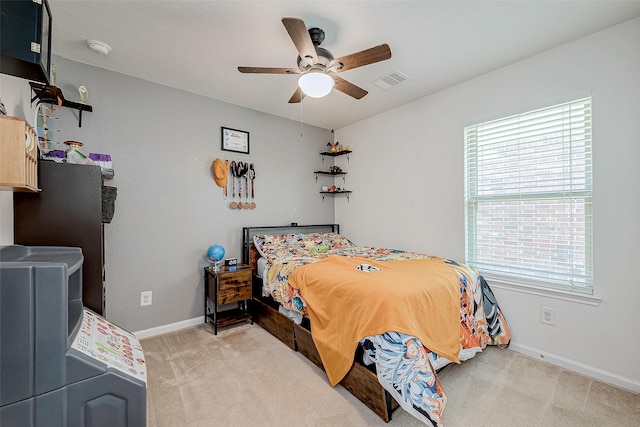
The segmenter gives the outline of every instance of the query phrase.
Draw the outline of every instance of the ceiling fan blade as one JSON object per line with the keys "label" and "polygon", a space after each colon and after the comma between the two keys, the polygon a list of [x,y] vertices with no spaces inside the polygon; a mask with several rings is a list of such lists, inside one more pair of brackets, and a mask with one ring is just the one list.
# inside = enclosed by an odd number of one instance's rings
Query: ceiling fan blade
{"label": "ceiling fan blade", "polygon": [[386,60],[391,58],[391,51],[388,44],[383,44],[368,49],[332,60],[327,67],[336,72],[340,72],[360,67],[382,61]]}
{"label": "ceiling fan blade", "polygon": [[288,102],[289,103],[299,103],[304,99],[305,95],[300,87],[298,86],[296,90]]}
{"label": "ceiling fan blade", "polygon": [[249,67],[239,66],[238,71],[242,73],[254,73],[277,74],[299,74],[301,69],[297,68],[283,68],[261,67]]}
{"label": "ceiling fan blade", "polygon": [[298,18],[285,17],[281,19],[283,24],[284,25],[298,52],[300,57],[307,62],[311,63],[313,65],[319,62],[316,51],[304,21]]}
{"label": "ceiling fan blade", "polygon": [[351,96],[356,99],[361,99],[369,92],[361,88],[334,74],[331,75],[335,83],[334,88],[346,94]]}

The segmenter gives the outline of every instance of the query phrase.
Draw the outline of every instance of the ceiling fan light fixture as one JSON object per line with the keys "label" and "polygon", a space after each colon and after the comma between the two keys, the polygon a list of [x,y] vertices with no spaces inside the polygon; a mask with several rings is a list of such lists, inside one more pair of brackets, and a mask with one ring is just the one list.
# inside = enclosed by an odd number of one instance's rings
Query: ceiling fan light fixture
{"label": "ceiling fan light fixture", "polygon": [[329,94],[333,88],[334,84],[334,80],[329,75],[319,71],[311,71],[301,76],[298,81],[299,86],[306,96],[316,98],[320,98]]}

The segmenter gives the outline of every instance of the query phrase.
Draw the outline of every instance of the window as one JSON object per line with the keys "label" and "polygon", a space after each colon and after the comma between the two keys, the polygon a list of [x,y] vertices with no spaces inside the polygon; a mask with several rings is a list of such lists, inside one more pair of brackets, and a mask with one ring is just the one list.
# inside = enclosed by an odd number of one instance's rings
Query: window
{"label": "window", "polygon": [[465,127],[465,178],[466,262],[475,267],[484,275],[526,285],[549,287],[592,294],[592,231],[591,208],[592,189],[591,98],[589,97],[525,113]]}

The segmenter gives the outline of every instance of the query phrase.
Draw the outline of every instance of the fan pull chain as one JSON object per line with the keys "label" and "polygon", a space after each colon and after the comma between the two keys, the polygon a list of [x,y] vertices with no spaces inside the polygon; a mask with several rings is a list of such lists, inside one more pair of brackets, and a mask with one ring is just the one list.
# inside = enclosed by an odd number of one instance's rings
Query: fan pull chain
{"label": "fan pull chain", "polygon": [[303,139],[303,132],[302,115],[302,101],[298,104],[300,104],[300,138]]}

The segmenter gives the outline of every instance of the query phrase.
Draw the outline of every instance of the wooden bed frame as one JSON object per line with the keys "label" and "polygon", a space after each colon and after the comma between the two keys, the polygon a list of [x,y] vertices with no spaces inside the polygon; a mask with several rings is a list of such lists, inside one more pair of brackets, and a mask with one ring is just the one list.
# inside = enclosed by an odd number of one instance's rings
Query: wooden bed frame
{"label": "wooden bed frame", "polygon": [[[288,317],[280,313],[277,308],[277,303],[270,299],[261,297],[262,293],[262,279],[256,277],[258,253],[253,243],[253,234],[280,234],[322,232],[332,232],[339,233],[339,225],[335,224],[292,226],[260,227],[243,227],[243,263],[250,265],[253,273],[253,296],[251,308],[254,321],[293,350],[298,351],[319,367],[324,369],[319,355],[314,343],[309,329],[295,323]],[[372,410],[386,422],[390,422],[392,413],[399,405],[380,384],[375,373],[357,361],[357,357],[350,370],[339,384],[343,386]]]}

